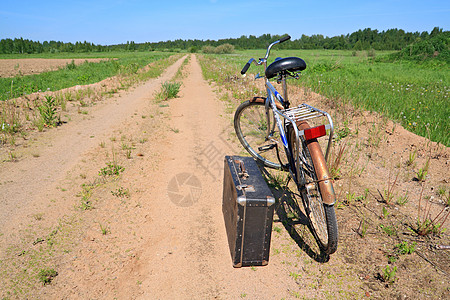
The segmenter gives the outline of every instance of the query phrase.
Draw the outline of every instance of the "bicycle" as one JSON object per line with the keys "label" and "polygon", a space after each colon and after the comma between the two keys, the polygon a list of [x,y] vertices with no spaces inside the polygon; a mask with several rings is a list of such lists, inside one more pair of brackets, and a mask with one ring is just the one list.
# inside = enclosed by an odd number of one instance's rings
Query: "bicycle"
{"label": "bicycle", "polygon": [[[240,104],[235,113],[234,120],[234,126],[238,139],[246,150],[254,157],[268,167],[290,172],[289,180],[293,179],[300,194],[309,222],[310,228],[322,251],[327,254],[332,254],[337,250],[338,238],[338,231],[334,207],[336,197],[326,163],[330,150],[334,129],[332,120],[329,114],[307,104],[302,104],[296,107],[290,108],[286,79],[290,77],[298,79],[301,71],[307,68],[303,59],[296,57],[276,58],[274,62],[267,66],[268,59],[272,47],[279,43],[283,43],[291,38],[287,35],[269,45],[265,56],[257,61],[253,57],[246,63],[241,72],[244,77],[252,63],[264,66],[264,76],[257,74],[254,79],[264,78],[267,93],[267,97],[256,97]],[[329,135],[325,158],[317,138],[327,135],[327,130]],[[276,78],[278,84],[282,85],[283,97],[270,82],[271,78]],[[279,148],[282,144],[285,151],[285,160],[281,158]],[[321,120],[322,124],[311,128],[307,122],[316,122]]]}

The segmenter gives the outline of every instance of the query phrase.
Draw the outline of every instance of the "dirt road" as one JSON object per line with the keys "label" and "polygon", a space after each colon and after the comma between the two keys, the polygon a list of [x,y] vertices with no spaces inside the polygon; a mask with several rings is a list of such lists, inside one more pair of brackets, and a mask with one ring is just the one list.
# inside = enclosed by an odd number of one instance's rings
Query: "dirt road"
{"label": "dirt road", "polygon": [[[344,213],[341,209],[337,212],[340,229],[340,248],[329,260],[318,255],[318,249],[306,226],[294,230],[280,204],[274,219],[270,261],[268,266],[236,269],[232,267],[221,209],[223,165],[223,155],[241,153],[241,148],[229,134],[233,131],[230,115],[226,113],[226,104],[220,101],[210,85],[204,80],[196,56],[192,55],[183,70],[184,77],[179,98],[158,102],[153,99],[162,82],[170,80],[183,63],[184,57],[168,68],[162,76],[87,108],[87,114],[69,113],[67,123],[30,139],[18,153],[18,162],[2,162],[0,172],[0,234],[3,242],[0,248],[1,275],[0,282],[2,298],[75,299],[231,299],[354,298],[394,296],[400,299],[416,294],[416,279],[437,278],[439,297],[445,294],[446,277],[435,273],[428,263],[417,257],[400,260],[398,288],[385,287],[377,276],[385,262],[390,240],[376,238],[379,219],[373,211],[381,211],[381,207],[351,206]],[[366,165],[375,188],[386,181],[387,172],[380,162],[381,155],[392,156],[391,152],[380,151]],[[401,152],[390,148],[394,140],[410,143],[413,137],[397,129],[385,146],[395,154]],[[59,274],[44,286],[35,275],[42,269],[54,269]],[[362,239],[358,234],[359,214],[358,209],[369,224],[368,237]],[[433,170],[443,171],[448,154],[446,148],[441,157],[432,162]],[[416,183],[405,181],[412,194],[421,192]],[[348,184],[336,182],[337,191],[341,193]],[[423,288],[420,295],[430,295],[432,289]],[[356,183],[367,181],[360,175]],[[402,155],[408,155],[402,143]]]}
{"label": "dirt road", "polygon": [[[151,101],[161,82],[170,79],[181,64],[181,60],[169,68],[161,78],[150,81],[125,94],[90,109],[87,117],[80,117],[55,130],[47,132],[22,153],[19,161],[2,167],[1,226],[6,242],[23,246],[40,236],[45,236],[55,228],[59,232],[74,231],[72,249],[67,245],[66,255],[50,259],[58,274],[49,286],[40,289],[38,295],[54,297],[172,299],[236,298],[247,293],[254,299],[281,295],[279,287],[287,285],[279,277],[276,263],[263,268],[236,270],[232,267],[221,210],[223,155],[240,151],[227,140],[231,124],[229,120],[220,117],[224,108],[203,78],[197,59],[193,55],[179,97],[166,104],[156,104]],[[112,158],[126,168],[120,178],[96,184],[98,173]],[[82,183],[93,186],[92,209],[80,213],[78,205]],[[130,195],[120,202],[110,193],[121,188],[128,190]],[[14,234],[33,227],[30,240]],[[125,143],[133,150],[131,159],[124,158]],[[73,221],[60,221],[68,218],[80,220],[75,225]],[[102,234],[101,228],[107,228],[107,234]],[[27,291],[33,296],[37,291]]]}

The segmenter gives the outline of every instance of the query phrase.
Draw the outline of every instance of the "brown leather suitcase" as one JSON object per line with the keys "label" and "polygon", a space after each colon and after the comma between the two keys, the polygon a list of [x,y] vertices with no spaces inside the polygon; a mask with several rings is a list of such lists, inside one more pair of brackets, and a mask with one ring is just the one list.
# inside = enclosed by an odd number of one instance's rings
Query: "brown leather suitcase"
{"label": "brown leather suitcase", "polygon": [[268,264],[275,199],[270,189],[262,176],[259,168],[255,161],[252,157],[230,156],[226,156],[224,163],[223,200],[222,208],[228,239],[229,246],[234,267],[251,266],[262,266]]}

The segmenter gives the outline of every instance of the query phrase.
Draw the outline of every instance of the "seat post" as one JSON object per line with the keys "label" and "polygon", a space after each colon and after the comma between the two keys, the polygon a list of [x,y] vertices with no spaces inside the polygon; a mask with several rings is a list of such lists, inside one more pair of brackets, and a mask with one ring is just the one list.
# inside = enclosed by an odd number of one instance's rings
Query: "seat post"
{"label": "seat post", "polygon": [[283,97],[286,104],[285,106],[287,106],[284,108],[288,108],[290,103],[289,102],[288,97],[287,80],[287,74],[282,74],[282,81]]}

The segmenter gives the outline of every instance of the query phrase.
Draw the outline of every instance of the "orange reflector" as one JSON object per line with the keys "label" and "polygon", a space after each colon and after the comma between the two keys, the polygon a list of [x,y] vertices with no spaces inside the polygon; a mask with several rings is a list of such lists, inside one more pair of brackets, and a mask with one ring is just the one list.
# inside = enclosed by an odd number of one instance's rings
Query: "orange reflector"
{"label": "orange reflector", "polygon": [[304,135],[306,140],[308,140],[320,137],[326,135],[326,130],[325,125],[321,125],[319,126],[307,129],[304,130]]}

